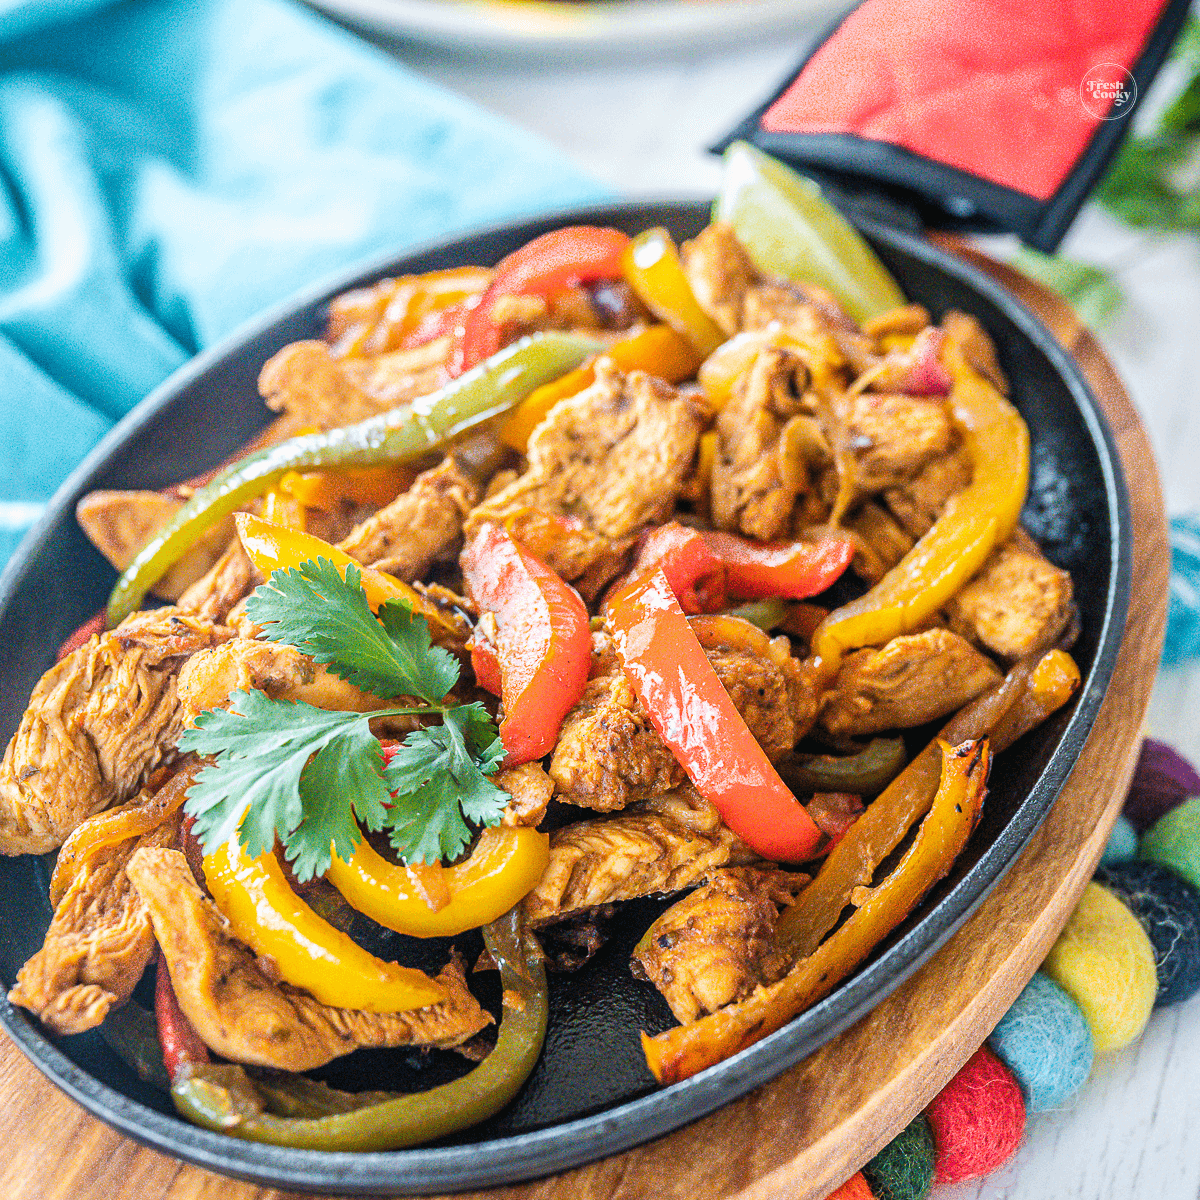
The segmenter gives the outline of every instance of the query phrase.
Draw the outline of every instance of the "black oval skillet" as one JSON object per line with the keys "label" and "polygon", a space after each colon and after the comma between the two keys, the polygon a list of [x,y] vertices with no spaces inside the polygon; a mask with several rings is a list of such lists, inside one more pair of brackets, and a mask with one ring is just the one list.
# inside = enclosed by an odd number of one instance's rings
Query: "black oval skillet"
{"label": "black oval skillet", "polygon": [[[934,953],[1004,874],[1051,806],[1084,744],[1110,679],[1124,626],[1130,583],[1132,533],[1125,487],[1111,435],[1079,370],[1023,305],[982,273],[918,238],[868,223],[864,231],[908,295],[939,316],[951,307],[976,314],[994,339],[1032,437],[1032,478],[1023,521],[1050,556],[1072,573],[1084,632],[1074,650],[1085,678],[1077,701],[998,758],[981,824],[949,877],[852,978],[785,1028],[732,1059],[672,1088],[657,1088],[644,1063],[637,1031],[666,1029],[673,1021],[655,990],[628,973],[628,951],[663,905],[649,900],[625,907],[609,943],[582,971],[553,980],[550,1030],[542,1060],[523,1092],[504,1113],[446,1143],[401,1152],[352,1154],[285,1150],[218,1136],[178,1119],[166,1096],[139,1082],[96,1033],[57,1039],[5,1001],[0,1016],[10,1036],[42,1072],[95,1115],[140,1142],[215,1171],[288,1189],[342,1193],[405,1194],[475,1188],[545,1175],[627,1149],[694,1120],[778,1074],[853,1023]],[[695,235],[708,220],[708,205],[694,200],[599,207],[513,223],[378,262],[309,292],[253,323],[177,372],[129,415],[67,480],[0,578],[0,726],[6,740],[15,729],[31,689],[66,636],[103,604],[115,576],[75,525],[73,510],[78,497],[95,488],[158,488],[199,473],[232,453],[266,423],[269,415],[256,394],[256,377],[263,362],[288,341],[321,336],[325,306],[333,295],[388,275],[473,263],[490,264],[547,229],[579,222],[617,226],[632,233],[661,223],[679,239]],[[47,865],[37,858],[0,859],[0,979],[6,992],[22,962],[39,947],[48,923]],[[361,1052],[338,1063],[327,1076],[342,1087],[410,1089],[428,1086],[463,1068],[438,1053],[429,1061],[396,1052]]]}

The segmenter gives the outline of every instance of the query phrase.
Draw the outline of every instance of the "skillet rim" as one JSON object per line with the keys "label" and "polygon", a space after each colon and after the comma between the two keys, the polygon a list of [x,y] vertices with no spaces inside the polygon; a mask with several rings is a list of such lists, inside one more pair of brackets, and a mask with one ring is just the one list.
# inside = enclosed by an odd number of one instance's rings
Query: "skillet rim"
{"label": "skillet rim", "polygon": [[[1045,766],[1002,831],[957,884],[881,955],[783,1029],[697,1076],[588,1116],[483,1143],[383,1152],[338,1152],[283,1149],[213,1133],[136,1102],[71,1061],[25,1013],[0,1000],[0,1021],[18,1048],[47,1077],[90,1113],[139,1143],[220,1174],[277,1187],[344,1194],[414,1194],[481,1188],[554,1174],[641,1145],[708,1114],[781,1073],[850,1026],[924,964],[967,919],[1009,869],[1056,800],[1095,721],[1119,652],[1130,598],[1132,567],[1132,532],[1129,499],[1113,435],[1081,371],[1037,317],[991,276],[923,239],[867,219],[852,218],[865,235],[962,284],[994,305],[1049,362],[1079,411],[1099,463],[1112,535],[1103,622],[1097,634],[1095,657],[1068,720]],[[657,211],[682,216],[707,214],[709,201],[692,197],[648,197],[511,219],[375,257],[317,283],[255,317],[180,368],[121,420],[61,485],[0,575],[0,613],[8,607],[23,570],[40,555],[55,525],[110,456],[150,424],[181,390],[282,321],[396,270],[398,264],[489,237],[531,236],[567,223],[605,223],[634,212]]]}

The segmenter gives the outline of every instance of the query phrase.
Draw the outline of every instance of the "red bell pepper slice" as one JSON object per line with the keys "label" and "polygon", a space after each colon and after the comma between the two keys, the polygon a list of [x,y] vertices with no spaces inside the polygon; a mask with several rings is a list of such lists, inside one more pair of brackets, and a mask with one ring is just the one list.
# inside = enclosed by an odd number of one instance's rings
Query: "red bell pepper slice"
{"label": "red bell pepper slice", "polygon": [[459,375],[500,350],[501,329],[491,319],[491,309],[497,299],[507,295],[538,295],[548,298],[574,284],[622,277],[621,255],[630,242],[628,235],[614,229],[586,226],[573,226],[543,234],[506,257],[497,267],[491,284],[476,307],[466,316],[460,343],[451,358],[451,374]]}
{"label": "red bell pepper slice", "polygon": [[173,1081],[181,1067],[186,1064],[210,1062],[209,1051],[180,1007],[161,951],[157,958],[155,997],[155,1014],[160,1044],[168,1077]]}
{"label": "red bell pepper slice", "polygon": [[632,582],[615,597],[607,619],[623,667],[652,722],[700,792],[718,809],[725,824],[761,856],[774,861],[801,862],[813,856],[823,835],[781,779],[723,687],[670,586],[666,573],[660,568]]}
{"label": "red bell pepper slice", "polygon": [[829,537],[816,542],[797,541],[768,543],[758,543],[724,532],[705,532],[704,537],[710,549],[725,566],[728,595],[742,599],[760,599],[779,597],[800,600],[823,592],[837,580],[849,565],[854,553],[853,543],[846,539]]}
{"label": "red bell pepper slice", "polygon": [[701,532],[673,521],[654,529],[642,542],[633,563],[623,582],[612,590],[613,596],[627,583],[644,575],[655,568],[661,568],[682,608],[688,614],[718,611],[726,606],[727,595],[725,566]]}
{"label": "red bell pepper slice", "polygon": [[660,566],[683,610],[690,614],[717,611],[727,606],[728,598],[749,599],[781,598],[802,599],[824,592],[845,571],[854,554],[853,542],[833,537],[817,542],[795,541],[760,544],[728,533],[696,530],[673,521],[654,530],[644,539],[629,571],[611,593]]}
{"label": "red bell pepper slice", "polygon": [[460,560],[468,595],[477,608],[495,614],[503,717],[499,730],[510,767],[542,757],[553,749],[564,716],[579,701],[587,681],[591,662],[591,640],[588,611],[578,593],[541,562],[524,550],[502,525],[487,524],[469,541]]}

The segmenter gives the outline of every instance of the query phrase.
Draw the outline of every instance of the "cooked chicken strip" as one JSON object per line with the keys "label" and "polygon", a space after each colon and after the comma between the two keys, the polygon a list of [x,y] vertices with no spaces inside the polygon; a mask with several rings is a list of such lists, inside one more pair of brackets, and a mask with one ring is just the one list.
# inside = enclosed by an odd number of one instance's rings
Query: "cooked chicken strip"
{"label": "cooked chicken strip", "polygon": [[[400,349],[364,358],[352,357],[339,360],[342,373],[348,382],[384,409],[394,407],[420,396],[427,395],[444,385],[449,379],[447,366],[453,343],[449,337],[442,337],[411,349]],[[340,423],[347,424],[362,417],[348,417]]]}
{"label": "cooked chicken strip", "polygon": [[111,1009],[126,1003],[157,950],[148,912],[127,877],[126,866],[133,853],[142,846],[173,847],[178,844],[184,794],[195,776],[191,769],[176,775],[160,788],[147,787],[130,803],[88,818],[62,848],[51,885],[51,898],[56,908],[41,949],[20,969],[9,1001],[33,1011],[47,1027],[60,1034],[78,1034],[101,1023]]}
{"label": "cooked chicken strip", "polygon": [[976,650],[964,639],[946,629],[937,628],[895,638],[879,649],[863,649],[846,656],[830,691],[823,697],[819,725],[834,736],[856,737],[891,729],[916,727],[953,712],[1002,679],[1002,673],[991,660]]}
{"label": "cooked chicken strip", "polygon": [[[185,503],[181,497],[156,491],[132,490],[103,490],[89,493],[80,500],[76,508],[77,521],[91,542],[118,571],[123,571],[151,537],[164,527]],[[155,596],[174,601],[212,568],[234,536],[233,518],[227,518],[206,531],[152,588]]]}
{"label": "cooked chicken strip", "polygon": [[593,386],[557,404],[532,434],[528,447],[528,469],[514,482],[473,509],[465,525],[468,536],[487,521],[500,522],[566,580],[577,581],[581,591],[593,595],[621,568],[624,556],[644,527],[663,521],[670,512],[695,454],[702,421],[691,403],[670,386],[640,371],[625,376],[601,360]]}
{"label": "cooked chicken strip", "polygon": [[459,539],[466,516],[480,498],[478,484],[458,467],[452,457],[447,457],[440,465],[419,475],[410,488],[390,504],[356,527],[339,546],[359,562],[410,582],[423,576],[436,557]]}
{"label": "cooked chicken strip", "polygon": [[932,459],[914,477],[884,491],[883,499],[887,507],[899,523],[912,538],[920,538],[932,527],[950,498],[970,483],[972,475],[970,462],[964,450],[960,447]]}
{"label": "cooked chicken strip", "polygon": [[461,963],[453,961],[435,978],[447,991],[447,999],[424,1009],[382,1014],[324,1006],[306,993],[273,982],[260,970],[252,951],[232,939],[224,918],[196,883],[181,851],[142,847],[129,859],[128,875],[147,908],[180,1006],[204,1043],[217,1054],[236,1062],[296,1072],[314,1069],[357,1048],[408,1045],[456,1048],[493,1021],[467,989]]}
{"label": "cooked chicken strip", "polygon": [[854,487],[859,495],[871,494],[900,484],[913,476],[933,458],[948,451],[951,443],[952,429],[945,407],[940,401],[905,395],[879,392],[862,392],[839,403],[839,413],[845,429],[846,447],[855,457]]}
{"label": "cooked chicken strip", "polygon": [[492,778],[495,785],[509,793],[512,799],[506,806],[502,818],[502,825],[536,827],[544,816],[553,793],[553,783],[539,762],[529,762],[513,768],[502,769]]}
{"label": "cooked chicken strip", "polygon": [[783,464],[781,435],[787,422],[806,408],[802,396],[810,376],[800,357],[780,348],[767,347],[762,350],[717,418],[718,446],[711,477],[711,505],[713,525],[766,541],[789,534],[800,481]]}
{"label": "cooked chicken strip", "polygon": [[688,281],[698,303],[727,335],[732,336],[741,329],[743,305],[747,291],[759,278],[757,270],[727,222],[712,222],[694,239],[682,245],[681,254]]}
{"label": "cooked chicken strip", "polygon": [[0,854],[44,853],[54,849],[90,815],[131,798],[145,776],[175,744],[183,727],[176,686],[178,670],[193,653],[228,641],[232,631],[169,607],[132,614],[117,629],[96,635],[49,670],[34,688],[28,707],[0,765]]}
{"label": "cooked chicken strip", "polygon": [[302,341],[286,345],[265,364],[259,378],[259,390],[269,407],[286,415],[287,431],[290,436],[302,428],[330,429],[358,422],[393,407],[397,401],[391,397],[377,397],[370,394],[346,372],[343,360],[333,358],[327,345],[319,341]]}
{"label": "cooked chicken strip", "polygon": [[178,681],[178,694],[184,727],[191,727],[200,711],[226,706],[233,691],[257,689],[274,699],[302,702],[332,711],[368,712],[387,707],[391,702],[362,691],[315,662],[292,646],[238,637],[220,646],[198,652],[181,669]]}
{"label": "cooked chicken strip", "polygon": [[846,523],[846,529],[856,540],[856,552],[851,565],[856,574],[868,584],[873,585],[878,582],[896,565],[913,546],[914,540],[883,507],[868,499]]}
{"label": "cooked chicken strip", "polygon": [[772,981],[778,975],[769,962],[773,932],[780,908],[791,903],[810,876],[772,868],[741,867],[718,870],[709,881],[673,905],[654,922],[633,952],[633,974],[650,981],[660,990],[679,1023],[687,1023],[747,996],[758,985]]}
{"label": "cooked chicken strip", "polygon": [[226,623],[235,607],[263,580],[248,557],[239,539],[235,537],[208,573],[186,590],[180,598],[178,607],[200,619],[222,624]]}
{"label": "cooked chicken strip", "polygon": [[949,602],[946,612],[951,629],[1005,659],[1017,659],[1057,640],[1070,625],[1073,613],[1073,585],[1069,574],[1050,563],[1030,536],[1019,526],[1010,540],[995,551],[978,574]]}
{"label": "cooked chicken strip", "polygon": [[[674,755],[654,728],[625,674],[613,660],[611,670],[589,681],[579,704],[565,717],[549,769],[561,801],[608,812],[678,788],[687,778]],[[714,646],[705,649],[710,662],[755,737],[773,761],[792,749],[812,724],[816,705],[799,675],[800,665],[785,648],[786,639],[765,655],[761,648]]]}
{"label": "cooked chicken strip", "polygon": [[616,816],[580,822],[560,828],[550,835],[550,863],[538,884],[523,902],[525,915],[532,923],[545,923],[596,906],[657,893],[673,892],[701,882],[722,866],[752,863],[758,856],[723,825],[715,808],[687,784],[676,791],[638,805]]}

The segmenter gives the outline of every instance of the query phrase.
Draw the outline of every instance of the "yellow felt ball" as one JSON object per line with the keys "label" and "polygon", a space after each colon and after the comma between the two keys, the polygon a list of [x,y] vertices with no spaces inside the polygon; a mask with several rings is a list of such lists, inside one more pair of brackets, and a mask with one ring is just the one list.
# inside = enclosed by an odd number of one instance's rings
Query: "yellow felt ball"
{"label": "yellow felt ball", "polygon": [[1043,965],[1043,971],[1071,995],[1083,1013],[1091,1029],[1096,1053],[1124,1047],[1143,1031],[1158,993],[1153,946],[1138,920],[1114,894],[1096,883],[1090,883]]}

